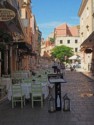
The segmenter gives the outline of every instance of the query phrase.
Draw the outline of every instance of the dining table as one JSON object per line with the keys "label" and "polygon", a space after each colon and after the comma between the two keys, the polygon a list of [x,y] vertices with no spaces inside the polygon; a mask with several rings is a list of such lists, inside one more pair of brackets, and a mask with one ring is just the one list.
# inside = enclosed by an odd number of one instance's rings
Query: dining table
{"label": "dining table", "polygon": [[[31,84],[33,83],[29,82],[31,83],[20,83],[22,88],[22,91],[25,96],[26,99],[30,99],[30,93],[32,93],[31,88]],[[42,90],[44,98],[45,99],[48,97],[49,91],[47,83],[41,83],[42,85]],[[11,84],[8,90],[8,100],[11,100],[12,92],[12,86]],[[37,84],[39,83],[34,83]],[[17,84],[19,84],[18,82]]]}
{"label": "dining table", "polygon": [[12,83],[12,79],[11,78],[7,78],[1,77],[0,82],[0,84],[5,86],[6,87],[6,91],[8,91],[9,88]]}

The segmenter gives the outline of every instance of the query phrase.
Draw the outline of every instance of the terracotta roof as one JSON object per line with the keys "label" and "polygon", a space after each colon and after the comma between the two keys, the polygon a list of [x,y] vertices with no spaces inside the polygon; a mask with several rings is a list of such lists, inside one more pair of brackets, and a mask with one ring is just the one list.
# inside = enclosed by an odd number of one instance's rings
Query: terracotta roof
{"label": "terracotta roof", "polygon": [[46,47],[51,46],[53,46],[55,44],[50,42],[50,41],[45,41],[45,45]]}
{"label": "terracotta roof", "polygon": [[79,31],[78,33],[79,29],[78,26],[70,26],[72,27],[68,26],[65,22],[65,24],[63,24],[55,28],[55,35],[58,36],[79,36]]}
{"label": "terracotta roof", "polygon": [[79,36],[78,28],[76,26],[74,27],[69,27],[69,30],[72,36]]}
{"label": "terracotta roof", "polygon": [[65,29],[69,26],[65,23],[63,24],[62,24],[56,27],[56,29],[63,29],[61,28]]}

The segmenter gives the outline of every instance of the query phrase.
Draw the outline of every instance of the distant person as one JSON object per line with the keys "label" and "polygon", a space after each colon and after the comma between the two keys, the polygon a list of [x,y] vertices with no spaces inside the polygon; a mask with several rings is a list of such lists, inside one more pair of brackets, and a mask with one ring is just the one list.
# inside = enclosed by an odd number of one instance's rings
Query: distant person
{"label": "distant person", "polygon": [[75,64],[76,63],[71,63],[70,66],[70,70],[73,71],[74,71],[76,67]]}
{"label": "distant person", "polygon": [[57,68],[57,73],[60,73],[61,71],[61,66],[59,62],[58,61]]}
{"label": "distant person", "polygon": [[64,76],[65,74],[65,64],[63,63],[59,64],[61,65],[61,74],[62,72]]}
{"label": "distant person", "polygon": [[78,68],[78,61],[76,61],[75,64],[76,68]]}

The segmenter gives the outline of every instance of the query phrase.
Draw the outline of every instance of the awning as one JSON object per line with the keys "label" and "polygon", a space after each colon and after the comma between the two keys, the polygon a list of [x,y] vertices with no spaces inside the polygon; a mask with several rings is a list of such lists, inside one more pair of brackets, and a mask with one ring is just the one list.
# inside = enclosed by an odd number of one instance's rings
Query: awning
{"label": "awning", "polygon": [[81,59],[80,56],[75,55],[73,56],[72,56],[68,59],[71,60],[80,60]]}
{"label": "awning", "polygon": [[37,53],[33,52],[31,52],[31,56],[37,56]]}
{"label": "awning", "polygon": [[90,48],[86,48],[84,52],[88,54],[93,52],[94,51]]}
{"label": "awning", "polygon": [[88,48],[92,48],[94,45],[94,30],[89,36],[81,45],[83,47]]}
{"label": "awning", "polygon": [[24,28],[22,24],[21,19],[17,11],[17,9],[8,2],[6,1],[4,1],[4,7],[8,9],[10,9],[14,11],[16,16],[15,17],[15,18],[9,21],[7,21],[5,22],[10,31],[13,32],[23,33],[24,36],[26,36],[25,31],[24,33]]}
{"label": "awning", "polygon": [[37,53],[28,51],[27,52],[23,52],[20,54],[27,56],[27,55],[32,56],[37,56]]}
{"label": "awning", "polygon": [[13,45],[15,46],[16,45],[18,49],[24,50],[24,51],[28,52],[32,52],[32,45],[26,42],[14,42]]}

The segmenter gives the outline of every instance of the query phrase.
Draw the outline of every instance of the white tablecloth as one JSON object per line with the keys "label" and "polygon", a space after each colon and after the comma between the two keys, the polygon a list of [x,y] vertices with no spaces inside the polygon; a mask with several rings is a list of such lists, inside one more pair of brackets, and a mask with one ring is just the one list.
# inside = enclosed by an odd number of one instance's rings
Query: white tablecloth
{"label": "white tablecloth", "polygon": [[11,78],[3,78],[2,76],[1,80],[1,84],[6,86],[6,87],[7,92],[9,88],[12,83],[12,82]]}
{"label": "white tablecloth", "polygon": [[24,79],[25,78],[29,78],[30,76],[28,72],[16,72],[18,73],[13,73],[12,76],[14,78],[19,78]]}
{"label": "white tablecloth", "polygon": [[[25,94],[26,99],[29,99],[30,98],[31,88],[31,83],[22,83],[21,85],[23,93]],[[43,84],[42,82],[42,89],[44,96],[44,98],[47,98],[48,94],[49,94],[49,90],[47,84]],[[8,90],[8,99],[11,100],[12,92],[11,85],[10,88]],[[37,84],[36,82],[35,84]]]}

